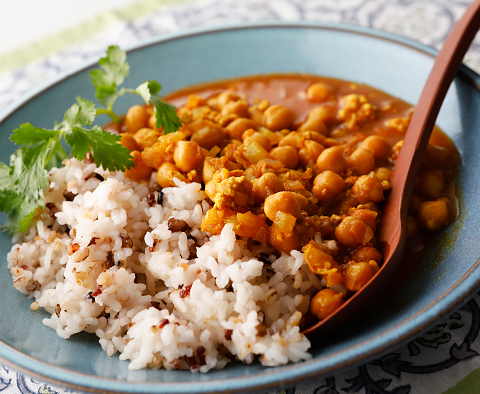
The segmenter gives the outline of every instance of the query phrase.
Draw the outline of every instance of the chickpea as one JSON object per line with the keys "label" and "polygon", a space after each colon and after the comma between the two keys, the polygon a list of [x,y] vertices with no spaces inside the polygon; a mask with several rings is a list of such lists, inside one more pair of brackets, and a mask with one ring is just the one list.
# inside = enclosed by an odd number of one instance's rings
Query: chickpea
{"label": "chickpea", "polygon": [[205,157],[206,157],[204,161],[202,173],[203,181],[206,184],[211,181],[215,173],[223,168],[227,168],[229,166],[227,165],[228,161],[225,157],[220,158],[214,157],[209,157],[205,156],[205,152],[203,152]]}
{"label": "chickpea", "polygon": [[311,131],[315,131],[319,133],[324,136],[328,136],[328,130],[324,122],[320,117],[318,111],[314,111],[312,110],[307,118],[307,119],[298,129],[299,132]]}
{"label": "chickpea", "polygon": [[425,154],[425,158],[427,162],[431,163],[434,167],[438,167],[444,169],[449,169],[453,168],[458,164],[459,158],[458,153],[444,147],[438,146],[432,144],[428,144]]}
{"label": "chickpea", "polygon": [[301,243],[302,239],[300,234],[296,228],[293,229],[291,233],[284,233],[274,226],[271,227],[269,234],[269,243],[276,249],[281,252],[289,253],[293,250],[297,250],[301,249],[302,244]]}
{"label": "chickpea", "polygon": [[310,309],[311,313],[321,320],[327,317],[340,307],[344,301],[341,293],[337,293],[331,289],[327,288],[319,291],[313,298],[310,305]]}
{"label": "chickpea", "polygon": [[135,105],[130,107],[126,114],[125,119],[125,125],[127,132],[131,133],[135,133],[139,130],[148,126],[150,115],[147,110],[145,106]]}
{"label": "chickpea", "polygon": [[291,146],[296,149],[299,149],[302,145],[304,141],[304,136],[303,136],[299,133],[295,132],[291,132],[286,135],[286,136],[282,138],[278,144],[278,146]]}
{"label": "chickpea", "polygon": [[415,217],[422,202],[422,200],[417,195],[413,194],[412,194],[410,198],[409,203],[408,212]]}
{"label": "chickpea", "polygon": [[134,166],[130,168],[125,170],[125,176],[134,181],[138,182],[144,180],[148,180],[153,172],[153,168],[146,165],[143,160],[141,153],[137,150],[130,152],[134,162]]}
{"label": "chickpea", "polygon": [[318,102],[316,103],[327,101],[330,97],[332,93],[332,88],[328,85],[324,83],[320,82],[319,82],[312,84],[307,90],[307,100],[311,102]]}
{"label": "chickpea", "polygon": [[374,275],[374,271],[371,265],[366,262],[358,262],[347,267],[344,274],[346,288],[351,291],[357,291],[361,289]]}
{"label": "chickpea", "polygon": [[321,172],[329,170],[339,174],[343,172],[347,169],[347,162],[343,156],[343,149],[336,146],[328,148],[321,152],[317,159],[316,163],[316,167],[319,172]]}
{"label": "chickpea", "polygon": [[391,147],[385,137],[374,135],[369,136],[360,144],[360,148],[364,149],[369,150],[373,153],[373,155],[376,160],[383,159],[387,158],[390,153]]}
{"label": "chickpea", "polygon": [[263,202],[268,197],[274,194],[284,190],[284,185],[280,178],[276,175],[272,173],[264,173],[261,177],[254,180],[253,183],[253,191],[256,203],[259,204]]}
{"label": "chickpea", "polygon": [[375,160],[374,156],[370,150],[363,149],[359,148],[354,151],[347,160],[348,166],[352,168],[355,174],[360,175],[365,175],[369,173],[375,169]]}
{"label": "chickpea", "polygon": [[345,128],[340,127],[333,129],[330,133],[330,137],[336,139],[343,139],[347,137],[350,133],[351,132],[347,129]]}
{"label": "chickpea", "polygon": [[146,126],[152,129],[157,129],[156,120],[156,114],[154,113],[149,117],[148,126]]}
{"label": "chickpea", "polygon": [[310,112],[308,117],[311,118],[309,117],[315,118],[321,120],[326,126],[331,125],[337,122],[336,117],[336,108],[333,106],[324,105],[312,109]]}
{"label": "chickpea", "polygon": [[361,220],[374,231],[376,230],[376,221],[378,214],[378,213],[372,210],[368,209],[355,209],[350,215],[355,217]]}
{"label": "chickpea", "polygon": [[375,169],[375,173],[377,177],[381,182],[383,181],[390,182],[391,175],[393,171],[385,167],[379,167]]}
{"label": "chickpea", "polygon": [[184,182],[186,181],[186,178],[180,173],[178,168],[174,164],[170,163],[163,163],[158,170],[157,175],[157,180],[162,188],[176,186],[172,178],[176,178]]}
{"label": "chickpea", "polygon": [[362,246],[354,252],[351,259],[357,262],[367,262],[373,259],[376,263],[380,263],[382,259],[382,256],[378,250],[373,247]]}
{"label": "chickpea", "polygon": [[317,142],[312,140],[304,140],[302,146],[298,152],[298,156],[299,162],[302,167],[307,167],[308,163],[311,162],[315,163],[317,160],[319,155],[325,150],[324,146]]}
{"label": "chickpea", "polygon": [[436,231],[443,227],[446,223],[448,216],[448,209],[446,204],[444,200],[438,200],[434,201],[428,201],[422,202],[419,208],[417,215],[418,220],[421,226],[425,229],[429,231]]}
{"label": "chickpea", "polygon": [[159,136],[160,138],[160,133],[156,130],[155,130],[148,128],[142,128],[134,134],[134,138],[138,145],[140,149],[140,151],[142,151],[147,148],[152,146],[156,141],[157,143]]}
{"label": "chickpea", "polygon": [[295,115],[293,111],[287,108],[280,105],[274,105],[267,108],[264,113],[265,119],[265,126],[269,129],[274,131],[284,129],[289,129],[293,124],[295,119]]}
{"label": "chickpea", "polygon": [[240,100],[240,96],[235,92],[231,91],[229,91],[228,90],[221,93],[217,96],[217,104],[220,109],[222,109],[226,104],[230,102]]}
{"label": "chickpea", "polygon": [[194,169],[198,166],[203,162],[203,156],[201,147],[195,142],[191,141],[180,141],[176,144],[173,156],[175,164],[182,172],[186,173]]}
{"label": "chickpea", "polygon": [[407,215],[406,237],[406,238],[408,242],[418,237],[420,233],[420,227],[418,222],[416,218],[410,215]]}
{"label": "chickpea", "polygon": [[308,200],[303,196],[297,193],[288,191],[282,191],[269,196],[265,199],[264,208],[265,215],[271,220],[274,221],[277,212],[279,211],[290,214],[296,218],[300,218],[302,208],[307,204]]}
{"label": "chickpea", "polygon": [[207,126],[197,131],[192,135],[191,140],[199,144],[203,148],[209,150],[216,146],[220,146],[224,139],[224,135],[223,130],[219,127],[209,127]]}
{"label": "chickpea", "polygon": [[373,172],[368,175],[363,175],[358,178],[352,188],[352,191],[357,200],[362,204],[365,204],[369,202],[378,202],[383,200],[384,196],[383,191],[383,187],[381,183]]}
{"label": "chickpea", "polygon": [[237,118],[226,127],[225,130],[230,137],[237,140],[242,140],[242,134],[247,130],[256,128],[256,123],[250,119],[244,118]]}
{"label": "chickpea", "polygon": [[336,173],[332,171],[327,170],[317,175],[314,180],[312,191],[317,198],[322,201],[330,200],[337,197],[344,189],[344,181],[342,177]]}
{"label": "chickpea", "polygon": [[296,149],[290,146],[282,146],[280,147],[276,147],[271,150],[269,154],[270,157],[283,163],[286,168],[294,169],[297,168],[299,160],[298,155]]}
{"label": "chickpea", "polygon": [[442,201],[446,204],[448,212],[448,214],[446,222],[449,223],[453,221],[457,215],[456,208],[452,203],[452,201],[447,197],[445,196],[438,199],[436,200],[438,201]]}
{"label": "chickpea", "polygon": [[334,140],[323,135],[318,132],[309,130],[311,131],[303,131],[300,133],[304,138],[306,140],[312,140],[320,144],[324,147],[329,147],[339,145],[341,144],[338,141]]}
{"label": "chickpea", "polygon": [[372,239],[374,234],[371,228],[368,226],[361,220],[355,217],[347,216],[340,223],[335,230],[335,236],[336,240],[345,245],[351,247],[364,245]]}
{"label": "chickpea", "polygon": [[244,118],[249,116],[248,105],[247,101],[245,100],[238,100],[236,101],[231,101],[227,103],[222,107],[221,114],[225,116],[233,114],[238,116]]}
{"label": "chickpea", "polygon": [[121,137],[121,144],[125,147],[131,151],[135,151],[135,150],[139,151],[140,149],[133,135],[128,133],[124,133],[120,135]]}
{"label": "chickpea", "polygon": [[249,129],[248,131],[244,133],[244,137],[243,143],[245,147],[248,147],[251,143],[256,142],[264,148],[267,152],[271,150],[272,149],[272,145],[268,137],[267,137],[263,134],[259,132],[257,132],[249,133]]}
{"label": "chickpea", "polygon": [[439,169],[429,169],[423,171],[418,175],[415,190],[420,194],[426,197],[435,199],[438,198],[445,187],[445,179],[443,171]]}

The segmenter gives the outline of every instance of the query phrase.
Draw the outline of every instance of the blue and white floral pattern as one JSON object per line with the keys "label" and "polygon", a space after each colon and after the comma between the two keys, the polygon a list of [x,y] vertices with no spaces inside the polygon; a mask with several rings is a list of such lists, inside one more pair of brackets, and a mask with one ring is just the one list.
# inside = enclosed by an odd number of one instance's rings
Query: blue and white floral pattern
{"label": "blue and white floral pattern", "polygon": [[[174,32],[197,26],[220,25],[244,21],[267,20],[309,20],[346,23],[374,28],[405,36],[439,49],[452,26],[461,15],[470,2],[458,0],[276,0],[180,0],[132,22],[121,22],[89,39],[67,47],[60,52],[0,75],[0,111],[31,89],[60,72],[92,56],[100,54],[112,43],[126,46],[145,38],[164,33]],[[374,361],[343,373],[303,384],[275,393],[294,394],[340,394],[345,393],[392,394],[437,393],[442,392],[480,366],[480,306],[480,295],[476,295],[463,307],[428,332],[402,347]],[[70,391],[25,377],[8,368],[0,366],[0,394],[22,393],[32,394],[72,393]],[[466,64],[480,73],[480,40],[476,39],[466,57]]]}

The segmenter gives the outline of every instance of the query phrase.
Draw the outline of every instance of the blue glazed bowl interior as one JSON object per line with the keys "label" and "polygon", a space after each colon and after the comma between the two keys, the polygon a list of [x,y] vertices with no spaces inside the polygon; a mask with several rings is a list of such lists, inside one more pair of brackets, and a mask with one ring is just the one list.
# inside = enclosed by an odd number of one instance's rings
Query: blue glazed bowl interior
{"label": "blue glazed bowl interior", "polygon": [[[225,369],[202,375],[183,371],[148,370],[128,371],[128,363],[119,360],[117,356],[109,357],[102,351],[95,337],[85,334],[77,335],[69,340],[61,340],[53,331],[42,324],[43,312],[29,310],[31,301],[13,288],[6,266],[6,255],[12,243],[4,234],[0,234],[1,264],[0,286],[3,298],[0,307],[0,361],[28,375],[73,388],[93,391],[203,393],[222,392],[227,388],[234,392],[268,389],[335,372],[375,357],[417,335],[466,300],[478,288],[480,275],[478,260],[480,256],[480,190],[476,172],[480,166],[480,94],[475,86],[480,80],[476,74],[464,68],[450,89],[437,123],[453,140],[462,155],[462,167],[458,180],[460,210],[459,219],[436,237],[433,247],[427,252],[424,261],[408,275],[409,281],[395,277],[394,290],[386,302],[343,331],[318,340],[311,349],[313,360],[303,363],[274,368],[234,363]],[[416,103],[434,60],[434,52],[417,44],[385,34],[357,28],[314,24],[265,24],[196,31],[188,34],[152,40],[130,50],[128,56],[131,72],[124,85],[133,87],[148,79],[160,80],[164,94],[189,85],[239,76],[283,72],[308,73],[365,83],[412,103]],[[54,120],[61,120],[64,113],[78,95],[94,101],[94,93],[87,72],[95,65],[93,60],[32,94],[0,116],[0,135],[4,142],[0,147],[1,160],[7,162],[15,147],[6,141],[13,129],[26,122],[42,127],[52,127]],[[125,112],[136,100],[118,101],[118,112]],[[100,124],[108,119],[99,119]]]}

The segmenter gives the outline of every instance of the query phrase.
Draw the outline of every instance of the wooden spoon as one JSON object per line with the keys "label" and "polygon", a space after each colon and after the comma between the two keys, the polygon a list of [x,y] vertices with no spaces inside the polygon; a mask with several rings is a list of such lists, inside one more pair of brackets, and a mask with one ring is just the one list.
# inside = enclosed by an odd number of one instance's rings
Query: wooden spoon
{"label": "wooden spoon", "polygon": [[303,331],[313,340],[319,333],[333,330],[351,322],[354,317],[368,308],[375,297],[381,298],[381,292],[388,283],[400,263],[405,248],[406,238],[406,232],[407,212],[412,189],[439,111],[449,87],[455,76],[460,66],[464,56],[480,27],[480,0],[476,0],[467,9],[462,18],[458,21],[449,34],[434,64],[423,90],[413,115],[391,178],[391,191],[384,207],[382,223],[377,234],[383,250],[384,262],[375,276],[360,290],[331,315]]}

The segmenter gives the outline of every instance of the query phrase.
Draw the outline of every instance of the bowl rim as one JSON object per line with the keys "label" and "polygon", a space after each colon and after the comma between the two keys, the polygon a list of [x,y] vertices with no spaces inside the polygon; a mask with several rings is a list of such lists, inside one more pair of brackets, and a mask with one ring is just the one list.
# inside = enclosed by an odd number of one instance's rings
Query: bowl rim
{"label": "bowl rim", "polygon": [[[0,362],[23,374],[60,386],[92,392],[111,392],[134,393],[138,392],[153,393],[165,388],[164,393],[181,393],[185,392],[208,393],[225,392],[225,383],[228,382],[229,392],[236,393],[287,387],[299,382],[343,371],[381,356],[427,330],[441,319],[466,302],[475,294],[480,285],[480,278],[472,278],[471,273],[480,266],[479,258],[460,279],[427,306],[378,335],[379,345],[365,352],[360,353],[361,348],[370,340],[366,339],[347,348],[335,352],[329,355],[295,364],[265,369],[244,377],[218,378],[203,382],[144,382],[120,380],[113,378],[96,376],[74,371],[65,367],[55,366],[31,356],[0,340]],[[242,30],[286,28],[330,30],[365,36],[401,45],[433,58],[439,53],[433,48],[408,38],[391,33],[366,27],[336,23],[309,21],[260,21],[236,23],[226,25],[193,28],[180,32],[155,36],[124,47],[127,53],[138,51],[152,46],[190,37]],[[83,72],[97,64],[99,56],[94,56],[64,71],[27,92],[4,109],[0,114],[0,125],[22,107],[46,91],[61,83],[70,77]],[[480,91],[480,76],[463,64],[456,78],[460,76],[473,85],[476,90]],[[334,362],[345,351],[353,353],[354,357]],[[394,335],[398,327],[408,327],[401,335]],[[326,365],[319,368],[318,363],[326,361]],[[420,323],[415,321],[422,315]]]}

